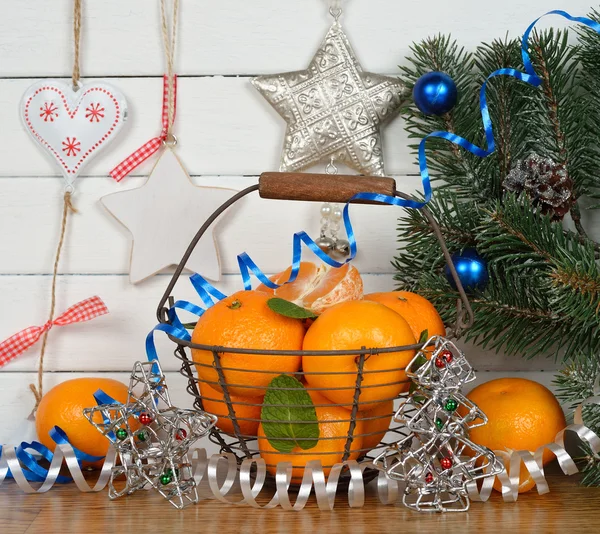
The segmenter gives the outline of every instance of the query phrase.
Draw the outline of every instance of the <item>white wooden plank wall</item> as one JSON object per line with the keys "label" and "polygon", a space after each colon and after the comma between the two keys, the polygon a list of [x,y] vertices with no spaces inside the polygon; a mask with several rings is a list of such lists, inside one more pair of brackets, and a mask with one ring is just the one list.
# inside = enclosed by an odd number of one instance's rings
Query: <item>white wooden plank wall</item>
{"label": "white wooden plank wall", "polygon": [[[92,78],[109,78],[129,99],[130,117],[119,139],[89,166],[77,183],[75,201],[80,213],[73,217],[60,268],[57,309],[62,310],[81,299],[99,293],[112,313],[87,324],[52,330],[46,360],[46,388],[69,378],[92,373],[126,379],[133,362],[144,357],[144,336],[155,325],[155,308],[169,278],[166,273],[138,286],[131,286],[126,275],[131,241],[126,231],[103,211],[97,200],[107,193],[140,186],[155,160],[150,160],[119,185],[106,176],[111,167],[160,130],[163,61],[157,0],[107,0],[83,2],[82,75]],[[176,130],[179,139],[178,154],[197,184],[241,188],[255,182],[257,174],[277,167],[285,124],[249,84],[248,76],[305,68],[330,23],[325,0],[187,2],[182,1],[176,69],[180,76]],[[0,340],[25,327],[44,323],[48,312],[51,274],[61,206],[62,182],[50,161],[34,146],[20,125],[17,109],[21,94],[35,78],[71,76],[71,0],[12,2],[0,0],[0,206]],[[383,0],[346,0],[343,23],[365,69],[394,76],[412,42],[437,33],[451,33],[470,50],[485,39],[519,34],[533,19],[550,8],[544,0],[486,3],[464,0],[459,4],[436,0],[423,4]],[[217,235],[223,260],[223,287],[227,292],[242,287],[236,272],[236,254],[245,250],[269,273],[289,265],[291,233],[301,229],[318,233],[318,205],[264,201],[249,197],[218,226]],[[393,289],[391,259],[396,248],[395,229],[398,210],[392,208],[352,207],[360,251],[356,264],[364,275],[367,291]],[[39,345],[0,371],[0,444],[34,437],[31,424],[25,420],[33,404],[27,385],[34,379]],[[480,372],[478,381],[517,372],[549,384],[557,364],[547,360],[526,361],[475,349],[469,355]],[[411,192],[420,184],[401,120],[395,120],[385,133],[387,171],[397,177],[400,189]],[[170,345],[158,336],[175,400],[182,405],[189,403]],[[581,16],[589,11],[589,1],[572,0],[567,9]],[[183,281],[175,291],[178,298],[193,298],[193,290]],[[593,234],[600,237],[600,221],[593,222]]]}

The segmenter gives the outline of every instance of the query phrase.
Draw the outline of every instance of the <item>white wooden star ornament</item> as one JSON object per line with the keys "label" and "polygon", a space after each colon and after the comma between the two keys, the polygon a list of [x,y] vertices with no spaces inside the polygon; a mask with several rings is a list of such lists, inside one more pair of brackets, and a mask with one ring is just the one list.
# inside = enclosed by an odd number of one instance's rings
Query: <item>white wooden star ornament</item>
{"label": "white wooden star ornament", "polygon": [[384,164],[380,127],[397,114],[409,91],[401,80],[363,71],[338,20],[340,10],[337,15],[333,13],[335,20],[306,70],[261,76],[252,79],[253,85],[287,123],[280,168],[281,171],[296,171],[324,161],[339,161],[361,173],[371,175],[384,175]]}
{"label": "white wooden star ornament", "polygon": [[[165,268],[179,263],[190,242],[200,227],[218,206],[230,198],[236,191],[231,189],[195,186],[173,150],[167,145],[144,185],[139,188],[110,194],[101,199],[101,203],[119,222],[129,230],[133,238],[130,269],[130,279],[133,284],[138,283],[156,274]],[[187,268],[213,281],[219,281],[221,272],[219,255],[214,233],[207,234],[202,238],[187,263]]]}

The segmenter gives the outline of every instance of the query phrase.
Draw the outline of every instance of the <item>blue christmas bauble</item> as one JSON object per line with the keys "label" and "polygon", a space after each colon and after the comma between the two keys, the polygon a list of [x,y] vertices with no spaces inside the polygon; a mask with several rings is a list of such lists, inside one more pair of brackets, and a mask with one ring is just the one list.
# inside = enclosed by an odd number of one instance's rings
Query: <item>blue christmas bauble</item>
{"label": "blue christmas bauble", "polygon": [[448,75],[442,72],[429,72],[420,77],[417,81],[413,89],[413,98],[416,105],[421,112],[427,115],[442,115],[448,112],[453,108],[457,101],[458,93],[456,85],[452,78]]}
{"label": "blue christmas bauble", "polygon": [[[489,280],[488,268],[485,259],[480,256],[476,250],[472,248],[467,248],[463,252],[453,254],[451,257],[459,278],[465,290],[465,291],[484,290]],[[456,285],[453,278],[448,265],[446,265],[445,270],[446,277],[453,288],[456,289]]]}

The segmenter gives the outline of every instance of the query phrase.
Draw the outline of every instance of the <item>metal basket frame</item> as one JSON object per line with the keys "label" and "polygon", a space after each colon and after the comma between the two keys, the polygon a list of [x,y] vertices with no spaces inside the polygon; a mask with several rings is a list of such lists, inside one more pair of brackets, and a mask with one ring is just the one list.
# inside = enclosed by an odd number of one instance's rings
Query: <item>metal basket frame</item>
{"label": "metal basket frame", "polygon": [[[194,397],[194,406],[199,409],[203,409],[202,396],[199,390],[199,379],[195,377],[193,367],[207,364],[192,362],[185,349],[197,349],[211,352],[213,356],[213,363],[218,375],[218,382],[202,382],[221,387],[237,441],[232,442],[225,439],[224,435],[231,437],[215,427],[211,430],[210,439],[221,447],[222,451],[233,453],[240,462],[245,458],[251,458],[259,452],[250,448],[247,442],[257,440],[256,436],[246,436],[242,433],[232,404],[246,404],[250,406],[257,406],[253,403],[232,402],[228,386],[233,386],[225,380],[224,370],[230,370],[221,365],[221,354],[226,353],[273,356],[333,356],[356,355],[357,368],[353,399],[350,412],[349,426],[342,460],[346,461],[352,453],[352,441],[358,436],[354,434],[359,407],[360,394],[367,386],[363,385],[364,377],[369,371],[364,369],[364,363],[371,355],[421,349],[423,344],[416,344],[385,348],[371,348],[365,347],[355,350],[319,351],[264,350],[205,345],[179,339],[169,334],[168,337],[177,345],[174,354],[181,362],[181,374],[188,379],[187,391]],[[192,240],[176,269],[161,299],[157,309],[157,317],[160,323],[170,324],[167,304],[172,305],[174,300],[171,294],[198,242],[219,216],[239,200],[253,192],[260,191],[263,198],[285,198],[264,196],[258,183],[237,193],[215,210],[198,231]],[[452,261],[451,256],[439,227],[432,214],[425,206],[421,209],[439,243],[458,292],[456,324],[448,332],[448,337],[458,337],[462,331],[470,327],[473,322],[473,313],[467,296]],[[370,177],[347,177],[357,181],[357,192],[369,189],[360,189],[359,183],[370,179]],[[394,196],[411,201],[416,199],[398,191],[394,189]],[[321,202],[330,200],[322,193],[308,200]],[[398,428],[388,430],[405,437]],[[306,389],[319,391],[332,388],[314,388],[310,387]],[[295,456],[310,453],[294,453]],[[273,372],[256,370],[252,372]],[[294,196],[288,200],[298,200]],[[307,374],[301,372],[287,374]],[[335,371],[330,374],[341,374]]]}

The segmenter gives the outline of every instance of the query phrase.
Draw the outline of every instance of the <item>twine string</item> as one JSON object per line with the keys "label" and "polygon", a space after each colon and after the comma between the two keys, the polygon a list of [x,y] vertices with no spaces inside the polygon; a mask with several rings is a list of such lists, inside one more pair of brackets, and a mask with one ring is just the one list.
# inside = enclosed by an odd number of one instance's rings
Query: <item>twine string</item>
{"label": "twine string", "polygon": [[74,59],[72,77],[73,90],[74,88],[75,92],[78,88],[78,83],[80,79],[80,46],[81,24],[81,19],[82,15],[81,10],[81,6],[82,0],[74,0],[74,14],[73,21],[74,43]]}
{"label": "twine string", "polygon": [[[71,191],[66,191],[64,195],[64,199],[60,235],[55,257],[51,290],[51,304],[48,322],[51,324],[54,318],[56,301],[56,286],[58,269],[65,238],[69,213],[78,213],[72,203],[72,195]],[[31,383],[29,386],[34,395],[36,402],[30,417],[34,416],[41,401],[43,394],[43,385],[44,359],[49,329],[46,329],[43,335],[37,375],[37,387]]]}
{"label": "twine string", "polygon": [[174,70],[174,59],[176,40],[177,27],[179,4],[179,0],[173,0],[173,5],[171,17],[171,29],[169,30],[166,4],[168,0],[161,0],[161,13],[162,33],[167,70],[168,84],[168,112],[167,133],[169,138],[172,138],[172,129],[174,120],[175,110]]}

